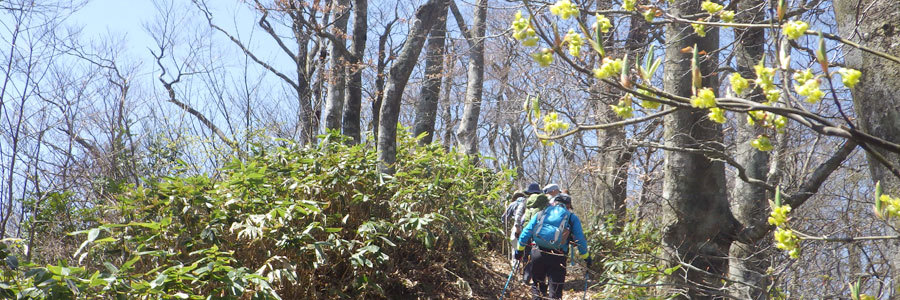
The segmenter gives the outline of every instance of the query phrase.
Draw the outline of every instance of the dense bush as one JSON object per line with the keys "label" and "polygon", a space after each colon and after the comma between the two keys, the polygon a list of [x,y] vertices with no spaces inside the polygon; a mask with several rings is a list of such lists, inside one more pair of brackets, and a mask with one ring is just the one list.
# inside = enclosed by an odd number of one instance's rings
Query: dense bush
{"label": "dense bush", "polygon": [[376,152],[368,145],[348,145],[341,136],[325,135],[317,146],[302,148],[282,139],[256,145],[252,154],[244,160],[235,159],[221,168],[222,176],[171,176],[122,192],[113,203],[97,208],[108,216],[101,226],[71,234],[85,241],[70,260],[51,265],[19,264],[16,255],[21,243],[0,252],[6,262],[0,280],[0,298],[205,299],[209,298],[274,299],[390,297],[420,293],[437,270],[460,270],[487,245],[501,245],[502,234],[498,226],[499,200],[509,188],[510,174],[478,167],[457,153],[447,152],[438,145],[417,146],[414,138],[401,137],[395,175],[384,175],[376,169]]}
{"label": "dense bush", "polygon": [[602,221],[597,221],[589,228],[585,228],[590,247],[594,251],[599,263],[595,264],[592,268],[595,280],[602,284],[596,297],[604,299],[669,299],[672,295],[663,289],[665,276],[674,272],[678,268],[667,268],[661,259],[663,250],[660,244],[660,229],[647,221],[637,218],[617,222],[615,215],[609,215]]}

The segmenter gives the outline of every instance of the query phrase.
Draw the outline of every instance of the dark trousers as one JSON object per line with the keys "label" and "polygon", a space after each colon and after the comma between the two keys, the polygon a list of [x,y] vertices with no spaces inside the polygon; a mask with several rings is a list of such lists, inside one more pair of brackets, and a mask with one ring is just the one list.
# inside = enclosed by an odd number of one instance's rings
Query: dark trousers
{"label": "dark trousers", "polygon": [[548,297],[548,287],[549,289],[549,299],[561,299],[563,294],[563,289],[565,280],[567,255],[564,253],[553,253],[534,247],[531,252],[532,258],[532,266],[531,270],[533,283],[531,289],[534,300],[545,299]]}
{"label": "dark trousers", "polygon": [[522,259],[524,264],[523,269],[523,282],[526,284],[530,284],[532,276],[532,266],[533,266],[531,254],[532,246],[526,246],[524,250],[523,249],[524,255]]}

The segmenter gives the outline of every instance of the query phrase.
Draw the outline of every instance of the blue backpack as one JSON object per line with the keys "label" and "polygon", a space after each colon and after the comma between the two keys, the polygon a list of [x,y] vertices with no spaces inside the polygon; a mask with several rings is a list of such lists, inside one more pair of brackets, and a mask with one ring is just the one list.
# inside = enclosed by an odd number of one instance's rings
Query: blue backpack
{"label": "blue backpack", "polygon": [[566,249],[568,238],[570,231],[569,220],[572,213],[567,210],[565,204],[557,204],[546,208],[537,215],[536,223],[533,232],[533,239],[538,246],[547,249],[562,250]]}

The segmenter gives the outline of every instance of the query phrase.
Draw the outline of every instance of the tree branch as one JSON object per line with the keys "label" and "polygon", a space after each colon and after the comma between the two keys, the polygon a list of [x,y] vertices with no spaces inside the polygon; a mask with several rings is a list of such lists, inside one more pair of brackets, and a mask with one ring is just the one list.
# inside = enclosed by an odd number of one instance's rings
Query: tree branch
{"label": "tree branch", "polygon": [[226,136],[224,132],[219,129],[215,124],[208,119],[200,112],[196,110],[187,104],[178,100],[175,93],[173,85],[179,82],[184,73],[180,73],[171,81],[167,81],[163,78],[167,73],[165,68],[162,63],[162,59],[164,56],[164,51],[162,48],[159,55],[151,51],[151,53],[156,59],[157,65],[161,68],[162,72],[159,76],[158,79],[163,85],[167,92],[169,97],[167,100],[195,117],[204,125],[241,156],[245,156],[239,145]]}
{"label": "tree branch", "polygon": [[475,45],[475,41],[472,38],[470,34],[464,19],[459,9],[454,0],[448,0],[449,2],[450,8],[454,16],[456,22],[464,38],[469,46],[472,47]]}
{"label": "tree branch", "polygon": [[[289,77],[283,73],[277,70],[269,64],[264,62],[260,59],[235,37],[220,27],[213,23],[211,14],[196,0],[194,2],[206,17],[211,28],[213,28],[227,36],[230,40],[240,48],[244,54],[251,58],[255,62],[259,65],[268,70],[289,84],[296,90],[300,89],[299,85]],[[292,56],[296,61],[296,56]]]}
{"label": "tree branch", "polygon": [[798,207],[815,194],[824,182],[830,175],[834,171],[835,171],[852,152],[856,148],[858,144],[852,140],[847,140],[831,157],[814,170],[811,176],[800,186],[799,190],[789,197],[786,197],[785,202],[792,207]]}

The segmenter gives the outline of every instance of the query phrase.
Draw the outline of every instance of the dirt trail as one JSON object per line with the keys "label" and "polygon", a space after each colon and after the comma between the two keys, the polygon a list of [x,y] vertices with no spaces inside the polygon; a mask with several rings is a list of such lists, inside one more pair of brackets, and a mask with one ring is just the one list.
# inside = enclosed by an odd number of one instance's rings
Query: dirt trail
{"label": "dirt trail", "polygon": [[[490,252],[491,255],[478,258],[475,263],[480,270],[471,270],[464,279],[468,281],[472,288],[474,299],[498,299],[512,267],[502,254],[494,252]],[[573,266],[570,264],[568,268],[564,290],[564,300],[578,300],[583,299],[585,283],[584,280],[584,270],[582,266],[577,264]],[[510,282],[505,299],[531,299],[530,286],[523,283],[520,269]],[[587,299],[591,299],[592,291],[588,291]],[[595,284],[596,280],[591,280],[589,284]]]}

